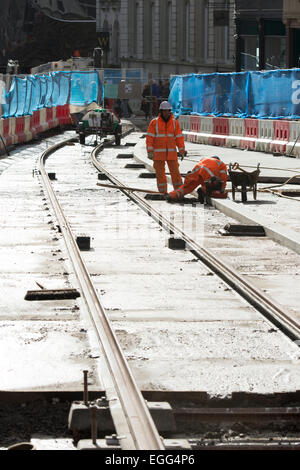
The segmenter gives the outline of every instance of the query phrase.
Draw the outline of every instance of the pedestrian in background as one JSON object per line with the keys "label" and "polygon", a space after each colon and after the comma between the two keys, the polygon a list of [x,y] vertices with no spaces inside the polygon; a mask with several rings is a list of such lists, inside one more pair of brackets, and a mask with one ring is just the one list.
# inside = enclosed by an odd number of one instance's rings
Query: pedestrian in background
{"label": "pedestrian in background", "polygon": [[163,101],[159,108],[159,116],[151,121],[147,130],[146,143],[148,158],[153,160],[153,164],[156,174],[158,191],[167,195],[167,178],[165,172],[165,163],[167,162],[171,177],[174,190],[178,188],[182,185],[182,178],[180,173],[178,161],[177,148],[182,157],[186,155],[184,139],[180,125],[171,112],[171,104],[167,101]]}
{"label": "pedestrian in background", "polygon": [[146,121],[149,117],[150,115],[150,99],[151,93],[150,86],[149,84],[145,84],[143,88],[142,97],[141,107],[140,109],[145,113],[145,117]]}
{"label": "pedestrian in background", "polygon": [[118,118],[120,121],[123,116],[124,115],[122,111],[121,105],[121,101],[120,99],[116,99],[114,102],[113,107],[113,111],[114,113]]}
{"label": "pedestrian in background", "polygon": [[167,79],[166,81],[162,83],[160,94],[161,98],[165,100],[167,100],[169,96],[170,92],[169,86],[169,82]]}
{"label": "pedestrian in background", "polygon": [[160,89],[157,83],[153,80],[149,83],[151,83],[151,87],[152,103],[152,109],[153,115],[157,116],[159,112],[159,103],[160,93]]}

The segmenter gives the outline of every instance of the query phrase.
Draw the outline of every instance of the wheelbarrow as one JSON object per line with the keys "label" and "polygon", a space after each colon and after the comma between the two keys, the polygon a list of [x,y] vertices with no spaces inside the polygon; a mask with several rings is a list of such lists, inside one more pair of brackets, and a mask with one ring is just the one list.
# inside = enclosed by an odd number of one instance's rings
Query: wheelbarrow
{"label": "wheelbarrow", "polygon": [[[257,191],[257,180],[260,173],[259,167],[260,163],[257,164],[257,169],[252,172],[248,172],[240,167],[238,163],[234,163],[233,166],[230,162],[228,172],[232,185],[232,199],[235,200],[235,195],[236,191],[241,192],[241,197],[243,203],[247,201],[247,191],[253,191],[253,197],[256,201]],[[240,185],[242,189],[237,189]],[[233,171],[235,170],[241,170],[239,171]]]}

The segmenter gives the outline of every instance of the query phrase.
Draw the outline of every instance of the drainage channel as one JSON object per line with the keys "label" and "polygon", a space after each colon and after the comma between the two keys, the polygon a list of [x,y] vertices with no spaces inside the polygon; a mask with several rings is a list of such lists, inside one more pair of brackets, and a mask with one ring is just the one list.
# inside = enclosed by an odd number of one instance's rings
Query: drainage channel
{"label": "drainage channel", "polygon": [[285,313],[285,311],[272,300],[255,287],[237,272],[233,269],[227,266],[218,259],[209,251],[193,240],[189,236],[142,198],[131,191],[126,190],[122,182],[112,175],[101,163],[97,158],[98,154],[104,149],[105,145],[102,144],[95,148],[91,154],[91,158],[94,166],[116,186],[122,187],[121,191],[144,211],[149,215],[161,226],[171,234],[177,236],[189,249],[195,256],[207,266],[251,305],[271,322],[293,341],[300,340],[300,324],[295,320]]}
{"label": "drainage channel", "polygon": [[148,408],[138,388],[130,371],[124,356],[94,287],[82,258],[78,247],[65,216],[52,188],[49,178],[45,170],[45,161],[52,153],[76,139],[72,138],[55,145],[41,154],[39,165],[43,183],[56,215],[60,230],[64,238],[68,252],[88,310],[99,341],[102,347],[106,364],[105,382],[106,396],[117,433],[121,438],[120,445],[123,450],[160,450],[165,448],[155,426]]}

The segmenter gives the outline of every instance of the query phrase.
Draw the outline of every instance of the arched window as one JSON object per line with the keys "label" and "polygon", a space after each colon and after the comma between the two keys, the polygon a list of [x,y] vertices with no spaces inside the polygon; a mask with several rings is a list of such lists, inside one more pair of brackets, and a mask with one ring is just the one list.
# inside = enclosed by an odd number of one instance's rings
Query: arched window
{"label": "arched window", "polygon": [[168,4],[167,15],[168,33],[167,39],[168,41],[168,58],[171,59],[172,57],[172,1],[169,1]]}

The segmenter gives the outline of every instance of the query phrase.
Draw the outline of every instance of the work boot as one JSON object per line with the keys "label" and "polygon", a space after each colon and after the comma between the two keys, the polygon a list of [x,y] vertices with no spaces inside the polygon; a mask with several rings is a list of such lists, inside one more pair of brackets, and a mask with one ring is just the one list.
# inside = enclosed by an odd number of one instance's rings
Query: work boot
{"label": "work boot", "polygon": [[168,194],[166,194],[165,197],[167,201],[167,202],[172,203],[176,201]]}
{"label": "work boot", "polygon": [[201,204],[203,204],[205,199],[204,194],[204,193],[201,187],[200,188],[199,187],[197,191],[198,195],[198,199]]}

